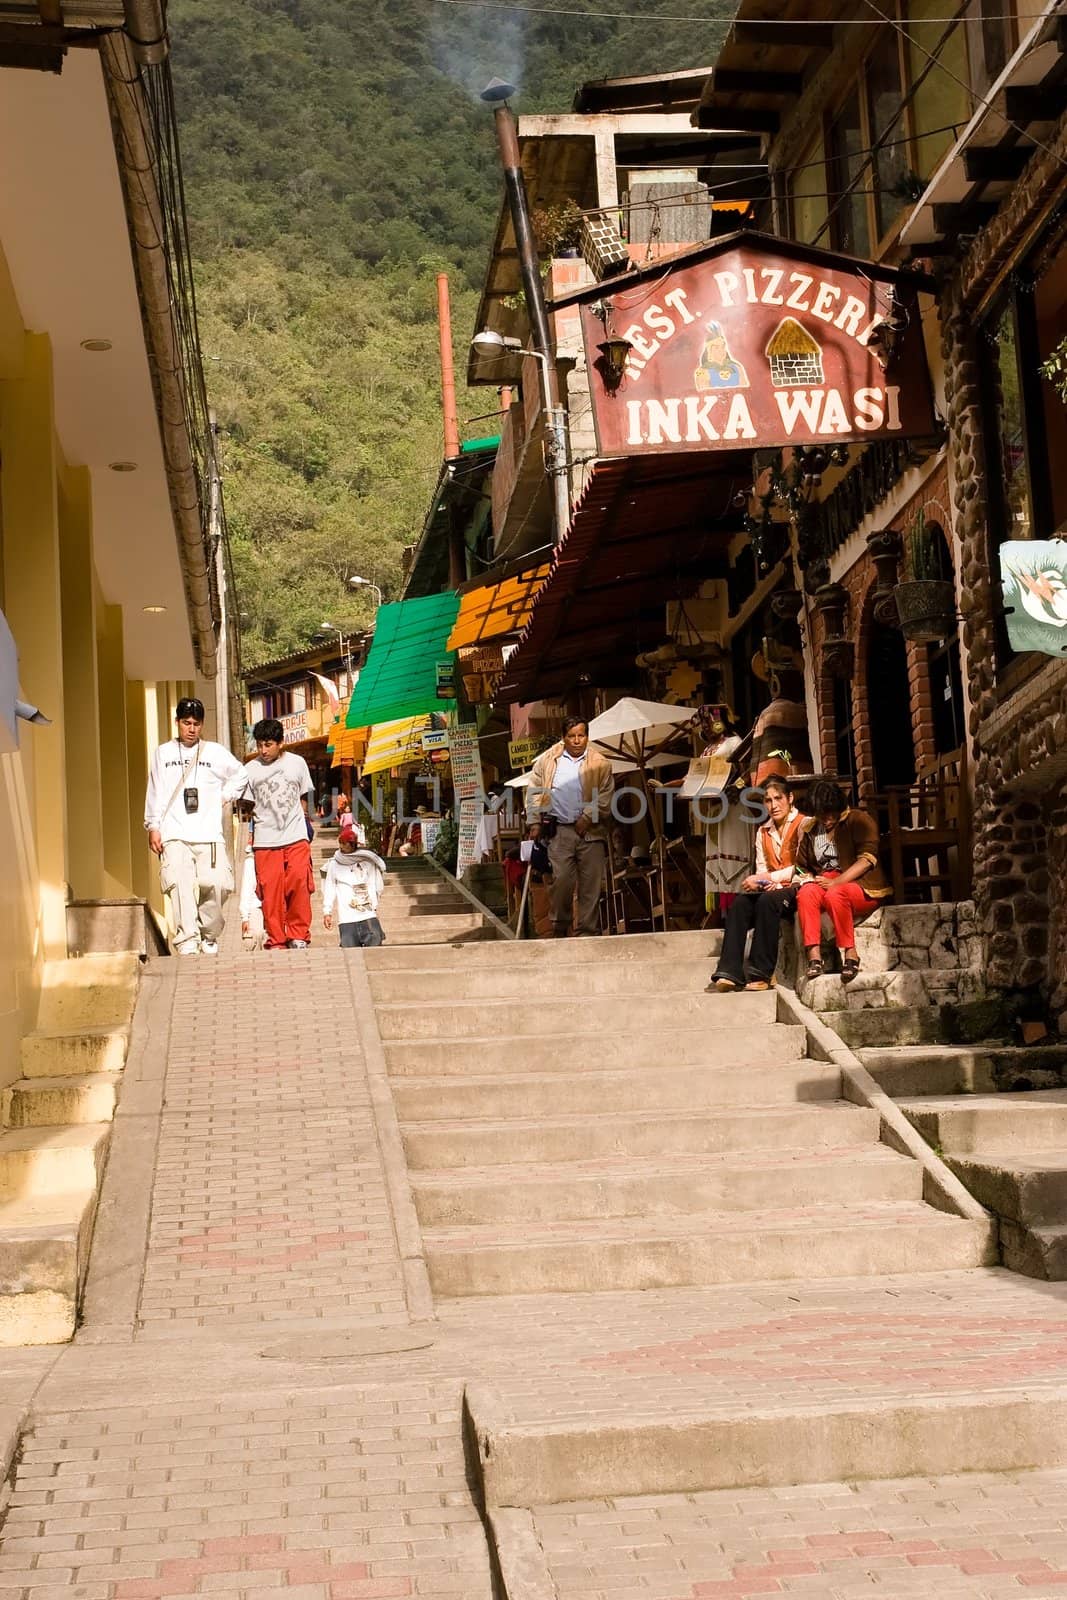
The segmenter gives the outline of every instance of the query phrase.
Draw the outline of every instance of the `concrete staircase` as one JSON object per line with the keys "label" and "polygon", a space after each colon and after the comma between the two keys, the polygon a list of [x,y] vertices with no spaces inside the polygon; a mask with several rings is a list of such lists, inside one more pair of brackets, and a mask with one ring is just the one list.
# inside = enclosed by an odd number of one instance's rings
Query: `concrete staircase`
{"label": "concrete staircase", "polygon": [[1027,1276],[1058,1281],[1067,1280],[1067,1089],[1060,1088],[1001,1093],[980,1093],[901,1099],[901,1109],[972,1193],[999,1218],[1001,1251],[1006,1266]]}
{"label": "concrete staircase", "polygon": [[877,1112],[842,1100],[839,1070],[806,1057],[804,1029],[778,1022],[776,994],[704,995],[716,936],[698,932],[527,944],[501,941],[460,949],[368,951],[367,966],[419,1215],[432,1288],[437,1297],[629,1290],[943,1270],[977,1265],[989,1257],[990,1228],[925,1206],[918,1164],[880,1144]]}
{"label": "concrete staircase", "polygon": [[50,963],[45,967],[37,1029],[22,1042],[20,1074],[0,1095],[0,1346],[58,1343],[73,1335],[104,1163],[138,982],[139,960],[132,955],[90,956]]}

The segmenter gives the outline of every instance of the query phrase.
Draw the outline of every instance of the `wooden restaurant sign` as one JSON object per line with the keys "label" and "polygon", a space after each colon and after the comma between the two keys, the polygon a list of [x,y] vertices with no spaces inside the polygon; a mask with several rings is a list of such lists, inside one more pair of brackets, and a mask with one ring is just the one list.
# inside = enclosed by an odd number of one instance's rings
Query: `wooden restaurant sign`
{"label": "wooden restaurant sign", "polygon": [[[933,435],[935,422],[914,274],[900,273],[757,234],[731,235],[688,255],[581,292],[581,311],[599,453],[605,457],[650,452],[732,450]],[[621,382],[613,390],[602,346],[608,337],[625,338],[631,345]]]}

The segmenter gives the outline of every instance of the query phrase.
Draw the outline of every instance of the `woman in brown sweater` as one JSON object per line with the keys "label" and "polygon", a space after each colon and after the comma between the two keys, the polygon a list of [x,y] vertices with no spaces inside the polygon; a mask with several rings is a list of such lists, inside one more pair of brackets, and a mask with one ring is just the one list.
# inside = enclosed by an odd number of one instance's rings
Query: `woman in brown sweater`
{"label": "woman in brown sweater", "polygon": [[842,960],[841,982],[849,983],[856,977],[861,965],[855,946],[854,921],[870,914],[891,892],[879,865],[877,825],[867,813],[850,807],[839,785],[819,779],[811,787],[809,801],[813,814],[801,837],[796,856],[796,874],[806,880],[799,889],[797,911],[803,942],[808,954],[808,979],[823,975],[821,955],[821,914],[824,909],[830,914]]}

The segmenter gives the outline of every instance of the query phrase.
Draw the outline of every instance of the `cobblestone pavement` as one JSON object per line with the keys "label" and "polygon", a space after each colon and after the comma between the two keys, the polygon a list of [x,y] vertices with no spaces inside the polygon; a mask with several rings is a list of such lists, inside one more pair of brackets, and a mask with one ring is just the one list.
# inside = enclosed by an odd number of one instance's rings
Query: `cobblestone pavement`
{"label": "cobblestone pavement", "polygon": [[[353,977],[363,958],[342,953],[319,931],[311,951],[245,954],[232,924],[219,957],[160,964],[145,982],[161,1020],[129,1067],[105,1198],[119,1218],[101,1232],[93,1258],[86,1326],[41,1382],[10,1497],[0,1560],[0,1589],[33,1600],[169,1600],[228,1591],[251,1600],[284,1590],[301,1600],[490,1599],[493,1593],[485,1531],[468,1482],[460,1421],[463,1383],[488,1379],[517,1419],[571,1412],[641,1415],[711,1403],[725,1408],[1008,1387],[1067,1387],[1067,1289],[988,1272],[641,1293],[478,1299],[441,1303],[436,1323],[413,1319]],[[1067,1475],[1046,1474],[590,1502],[542,1509],[536,1523],[561,1600],[637,1595],[655,1600],[798,1593],[827,1596],[1058,1594],[1067,1590]],[[138,1127],[152,1138],[140,1176],[122,1140]],[[140,1184],[146,1225],[136,1234]],[[126,1296],[122,1264],[136,1265]]]}
{"label": "cobblestone pavement", "polygon": [[634,1497],[542,1507],[534,1520],[560,1600],[738,1600],[769,1595],[802,1595],[844,1600],[865,1596],[884,1600],[946,1595],[968,1600],[1067,1595],[1067,1473],[1056,1471],[846,1484],[820,1484],[773,1490],[719,1491],[688,1496]]}

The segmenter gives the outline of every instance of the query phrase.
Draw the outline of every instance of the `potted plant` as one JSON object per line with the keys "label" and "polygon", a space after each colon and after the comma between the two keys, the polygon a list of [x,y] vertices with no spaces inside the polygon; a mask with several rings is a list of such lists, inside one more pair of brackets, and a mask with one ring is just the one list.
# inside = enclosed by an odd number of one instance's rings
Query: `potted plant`
{"label": "potted plant", "polygon": [[556,204],[537,208],[532,212],[531,223],[540,253],[548,258],[579,255],[583,218],[582,210],[573,199],[568,198]]}
{"label": "potted plant", "polygon": [[924,514],[920,511],[909,537],[909,580],[898,584],[895,593],[897,612],[902,632],[906,638],[918,642],[933,642],[947,637],[955,630],[956,622],[955,587],[951,578],[946,578],[939,548],[940,535],[926,527]]}

